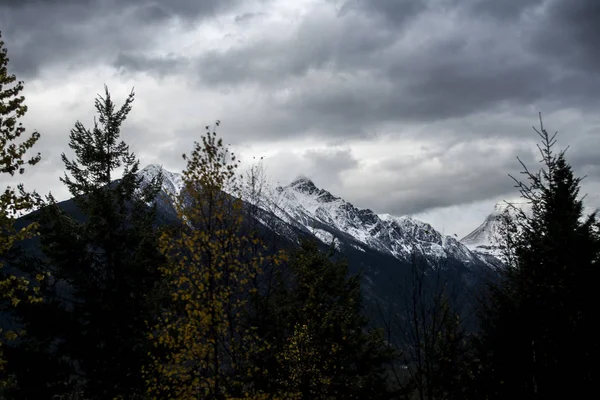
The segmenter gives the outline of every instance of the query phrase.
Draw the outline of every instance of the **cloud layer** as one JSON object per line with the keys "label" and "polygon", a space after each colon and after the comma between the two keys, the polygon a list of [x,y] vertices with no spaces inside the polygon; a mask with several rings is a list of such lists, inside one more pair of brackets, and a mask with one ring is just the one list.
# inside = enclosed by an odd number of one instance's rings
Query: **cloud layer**
{"label": "cloud layer", "polygon": [[581,0],[574,3],[557,0],[299,0],[292,2],[284,0],[85,0],[20,1],[0,0],[0,27],[9,52],[11,71],[25,81],[29,110],[26,126],[42,131],[41,149],[45,162],[26,176],[29,184],[67,196],[57,179],[62,170],[59,154],[67,149],[68,133],[76,119],[91,125],[94,97],[106,82],[119,100],[135,85],[137,98],[123,135],[145,163],[157,162],[175,170],[184,167],[180,157],[203,132],[203,127],[217,118],[223,122],[221,133],[247,161],[263,154],[273,180],[285,183],[300,174],[357,204],[383,213],[424,215],[463,234],[478,224],[486,207],[515,193],[507,174],[518,172],[517,156],[535,167],[535,134],[532,129],[540,110],[549,129],[561,131],[559,145],[571,145],[568,155],[577,173],[587,174],[585,189],[593,200],[600,186],[600,158],[594,153],[600,143],[600,117],[596,114],[600,101],[600,4],[594,0]]}

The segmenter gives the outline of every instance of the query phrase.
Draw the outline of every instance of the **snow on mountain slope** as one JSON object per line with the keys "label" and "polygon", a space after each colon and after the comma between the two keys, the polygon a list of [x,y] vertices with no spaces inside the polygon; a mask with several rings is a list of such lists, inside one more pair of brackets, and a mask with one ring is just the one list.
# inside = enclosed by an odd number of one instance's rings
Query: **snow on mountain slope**
{"label": "snow on mountain slope", "polygon": [[183,182],[182,175],[178,173],[174,173],[167,170],[156,164],[150,164],[138,172],[138,175],[143,177],[147,181],[151,181],[158,173],[162,171],[163,176],[162,187],[163,191],[167,194],[172,197],[177,196],[183,188]]}
{"label": "snow on mountain slope", "polygon": [[[507,212],[510,218],[516,218],[519,210],[524,211],[525,215],[531,215],[531,205],[522,198],[504,201],[496,204],[492,213],[488,215],[482,224],[459,241],[466,246],[472,251],[480,254],[491,255],[501,260],[503,256],[500,244],[501,237],[502,215]],[[585,203],[582,221],[590,214],[597,211],[596,202]]]}
{"label": "snow on mountain slope", "polygon": [[361,250],[368,248],[391,255],[398,259],[409,262],[414,252],[425,255],[428,260],[442,262],[449,257],[467,264],[474,263],[489,264],[489,259],[475,254],[453,237],[441,235],[430,225],[407,216],[399,217],[383,214],[378,215],[369,209],[361,209],[323,189],[317,188],[311,180],[301,176],[285,187],[278,187],[262,202],[262,206],[272,212],[279,218],[288,223],[301,226],[325,243],[330,244],[332,236],[348,240],[353,248]]}
{"label": "snow on mountain slope", "polygon": [[[399,260],[410,262],[413,253],[423,254],[427,259],[436,263],[442,263],[448,259],[460,261],[466,265],[475,264],[484,264],[492,266],[489,258],[470,251],[468,247],[452,237],[443,235],[426,223],[407,216],[398,217],[387,214],[377,214],[369,209],[361,209],[323,189],[317,188],[311,180],[305,177],[301,177],[286,186],[273,188],[264,185],[259,195],[247,183],[242,186],[241,196],[245,201],[254,205],[263,212],[260,218],[263,224],[269,226],[267,220],[269,215],[277,217],[276,219],[311,234],[324,243],[328,245],[335,241],[335,246],[339,249],[343,242],[356,249],[363,251],[367,248],[391,255]],[[183,185],[180,174],[172,173],[163,169],[163,190],[172,196],[178,194]],[[160,166],[150,165],[140,172],[148,179],[158,173]],[[280,225],[271,229],[280,230]]]}
{"label": "snow on mountain slope", "polygon": [[509,216],[514,217],[517,212],[514,208],[510,207],[509,203],[520,209],[524,210],[528,210],[528,204],[522,201],[511,201],[507,202],[501,202],[496,204],[492,213],[488,215],[482,224],[459,241],[471,250],[475,252],[494,256],[498,258],[502,258],[502,251],[499,243],[502,223],[502,215],[507,212]]}

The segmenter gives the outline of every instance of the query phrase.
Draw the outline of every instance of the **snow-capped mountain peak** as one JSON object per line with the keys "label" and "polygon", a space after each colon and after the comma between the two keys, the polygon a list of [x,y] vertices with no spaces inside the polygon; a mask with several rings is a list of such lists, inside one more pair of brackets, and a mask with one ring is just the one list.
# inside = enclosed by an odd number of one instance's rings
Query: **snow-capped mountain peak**
{"label": "snow-capped mountain peak", "polygon": [[172,197],[179,195],[184,185],[182,175],[178,173],[174,173],[169,171],[165,169],[161,166],[157,164],[150,164],[138,172],[138,176],[139,175],[149,182],[161,172],[163,176],[162,184],[162,188],[165,193]]}
{"label": "snow-capped mountain peak", "polygon": [[300,225],[306,230],[331,242],[331,235],[345,238],[355,242],[355,246],[372,249],[392,255],[400,260],[409,261],[415,251],[431,258],[441,260],[450,257],[457,258],[466,263],[472,262],[476,257],[466,247],[454,238],[440,234],[431,225],[408,216],[395,216],[388,214],[377,214],[369,209],[360,209],[345,200],[317,187],[309,178],[302,177],[293,181],[289,186],[276,188],[279,198],[274,200],[277,204],[275,214],[286,222]]}
{"label": "snow-capped mountain peak", "polygon": [[520,199],[512,201],[504,201],[496,203],[492,212],[486,218],[482,224],[459,241],[465,245],[471,250],[479,253],[492,255],[501,259],[502,255],[501,246],[499,242],[501,233],[502,220],[503,215],[508,214],[509,217],[515,217],[519,210],[527,211],[530,205]]}
{"label": "snow-capped mountain peak", "polygon": [[[484,264],[492,266],[494,261],[470,251],[466,246],[450,236],[445,236],[435,230],[431,225],[408,216],[395,216],[388,214],[376,214],[373,210],[357,208],[351,203],[316,186],[313,181],[301,175],[286,186],[273,188],[268,185],[261,187],[260,193],[253,192],[252,187],[242,182],[241,198],[262,210],[259,220],[270,228],[276,231],[284,229],[287,235],[294,230],[308,233],[326,244],[334,243],[339,248],[342,243],[362,251],[369,249],[390,255],[402,261],[409,262],[415,252],[423,255],[428,259],[436,262],[450,259],[459,261],[466,265]],[[172,197],[182,191],[183,181],[180,174],[170,172],[157,165],[150,165],[139,172],[149,180],[161,170],[163,174],[163,191]],[[277,223],[266,223],[267,219],[273,220],[271,216],[276,217]],[[297,238],[290,237],[296,242]]]}
{"label": "snow-capped mountain peak", "polygon": [[308,196],[316,196],[320,202],[332,202],[340,199],[334,196],[329,192],[325,190],[319,188],[315,185],[313,181],[308,178],[304,176],[300,176],[294,180],[287,186],[284,188],[278,188],[278,192],[284,189],[290,189],[296,192],[304,194]]}
{"label": "snow-capped mountain peak", "polygon": [[291,182],[289,186],[300,192],[311,194],[318,190],[313,181],[305,176],[299,176]]}

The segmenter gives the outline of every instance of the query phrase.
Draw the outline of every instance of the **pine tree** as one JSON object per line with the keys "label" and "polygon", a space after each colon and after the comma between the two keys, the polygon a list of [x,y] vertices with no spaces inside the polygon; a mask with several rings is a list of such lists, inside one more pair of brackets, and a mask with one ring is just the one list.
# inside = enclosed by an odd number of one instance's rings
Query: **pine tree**
{"label": "pine tree", "polygon": [[523,198],[530,202],[531,212],[518,211],[516,222],[507,229],[509,263],[502,284],[492,287],[487,305],[483,310],[481,344],[482,380],[488,386],[484,391],[489,398],[578,398],[589,392],[600,377],[596,361],[598,357],[597,337],[599,332],[595,320],[595,306],[597,302],[594,287],[600,278],[598,264],[600,253],[600,237],[595,213],[584,217],[582,200],[579,196],[581,178],[575,177],[565,158],[565,151],[553,152],[556,134],[550,136],[542,125],[540,116],[540,130],[535,130],[541,138],[540,150],[543,166],[539,172],[530,172],[521,161],[527,182],[515,180]]}
{"label": "pine tree", "polygon": [[[15,245],[19,242],[34,236],[37,228],[37,224],[32,224],[20,229],[15,228],[15,220],[20,214],[29,211],[39,203],[39,196],[35,193],[26,192],[23,185],[19,184],[16,188],[8,186],[0,196],[0,317],[10,312],[21,302],[38,302],[40,299],[37,293],[38,289],[31,280],[7,271],[3,268]],[[39,132],[34,132],[27,138],[21,141],[21,136],[25,133],[25,129],[19,121],[27,111],[27,107],[24,103],[24,97],[20,95],[23,88],[23,82],[16,80],[16,75],[8,73],[8,61],[7,52],[0,33],[0,174],[13,176],[17,173],[23,175],[26,166],[32,166],[40,162],[40,154],[27,158],[26,153],[33,147],[40,137]],[[9,329],[3,331],[0,324],[0,391],[6,382],[5,367],[5,361],[3,355],[3,345],[7,342],[15,339],[19,332]]]}
{"label": "pine tree", "polygon": [[160,321],[151,328],[149,335],[156,345],[153,361],[144,370],[149,395],[153,398],[185,399],[200,398],[206,399],[261,398],[253,388],[253,376],[256,372],[249,360],[261,345],[247,321],[250,308],[249,297],[258,290],[254,284],[268,258],[261,253],[265,246],[244,225],[244,210],[239,191],[239,177],[236,173],[239,162],[212,130],[208,127],[201,143],[196,142],[190,156],[184,155],[188,167],[183,173],[184,187],[176,202],[181,224],[164,233],[159,246],[168,260],[160,269],[169,283],[173,304],[163,310]]}
{"label": "pine tree", "polygon": [[286,398],[309,399],[345,399],[384,398],[388,396],[383,365],[393,357],[393,352],[384,342],[379,331],[366,332],[368,319],[361,314],[360,276],[349,277],[346,262],[332,260],[333,252],[323,253],[314,241],[304,241],[296,253],[291,257],[290,268],[293,275],[292,282],[280,282],[276,291],[268,298],[270,317],[258,328],[260,333],[269,343],[257,365],[264,371],[257,381],[259,385],[264,385],[265,392],[282,394]]}
{"label": "pine tree", "polygon": [[[67,214],[51,196],[40,218],[41,243],[51,272],[49,279],[57,286],[65,283],[68,289],[56,290],[47,303],[60,307],[52,315],[61,315],[63,325],[54,329],[54,341],[57,345],[57,357],[67,356],[72,362],[74,374],[83,377],[82,387],[85,398],[102,399],[119,397],[130,398],[143,389],[140,371],[146,360],[149,343],[145,334],[147,321],[153,321],[160,299],[160,277],[158,266],[162,258],[158,250],[158,234],[155,225],[155,208],[149,205],[160,189],[160,176],[146,184],[138,174],[139,162],[124,141],[119,141],[121,126],[131,109],[134,96],[133,90],[122,107],[117,109],[106,86],[105,97],[98,96],[94,104],[99,117],[90,131],[79,120],[71,131],[69,145],[76,155],[72,161],[63,153],[62,157],[67,171],[61,179],[67,186],[78,208],[76,215]],[[115,171],[118,167],[124,169],[123,176],[116,180]],[[28,323],[40,325],[40,320]]]}

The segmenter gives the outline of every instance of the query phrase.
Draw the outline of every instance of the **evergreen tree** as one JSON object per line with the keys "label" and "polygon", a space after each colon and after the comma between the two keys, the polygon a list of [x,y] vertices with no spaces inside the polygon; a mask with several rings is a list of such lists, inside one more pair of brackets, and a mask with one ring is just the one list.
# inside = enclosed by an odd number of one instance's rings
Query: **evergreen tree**
{"label": "evergreen tree", "polygon": [[541,129],[536,131],[541,137],[540,151],[544,167],[538,172],[530,172],[521,161],[527,182],[515,180],[523,198],[530,202],[531,212],[518,211],[518,218],[507,227],[507,266],[502,283],[492,287],[482,314],[480,344],[482,393],[489,398],[578,398],[592,392],[594,384],[599,378],[597,337],[599,333],[595,319],[597,301],[594,287],[600,277],[598,266],[600,251],[600,237],[595,214],[584,216],[582,200],[579,196],[581,178],[575,177],[563,150],[557,154],[553,151],[556,134],[550,136],[544,128],[540,116]]}
{"label": "evergreen tree", "polygon": [[[23,185],[19,184],[16,188],[9,186],[0,194],[0,318],[4,324],[7,314],[12,312],[17,305],[22,302],[38,302],[40,299],[37,293],[38,288],[33,286],[32,280],[22,276],[18,276],[4,268],[16,244],[35,235],[37,227],[35,223],[19,229],[15,227],[16,218],[21,214],[30,210],[39,203],[39,198],[35,192],[31,193],[26,192]],[[40,161],[39,153],[31,158],[26,157],[26,153],[33,147],[40,137],[39,132],[33,132],[29,137],[22,140],[21,136],[25,133],[25,129],[19,121],[27,111],[27,107],[24,103],[24,97],[20,94],[23,89],[23,82],[16,80],[16,75],[8,73],[8,61],[7,52],[0,33],[0,173],[4,176],[8,175],[23,174],[26,166],[33,166]],[[7,382],[5,366],[6,361],[3,354],[4,344],[17,338],[18,334],[14,329],[4,329],[0,324],[0,391]]]}
{"label": "evergreen tree", "polygon": [[[39,330],[39,341],[50,340],[56,348],[55,357],[68,357],[74,367],[70,374],[82,377],[83,396],[90,399],[130,398],[143,389],[140,371],[147,358],[149,343],[145,334],[147,321],[151,322],[158,308],[160,297],[160,275],[158,271],[161,255],[158,250],[158,235],[155,226],[155,208],[149,205],[160,189],[160,175],[147,184],[137,175],[140,163],[124,142],[119,140],[121,126],[130,111],[134,96],[132,91],[121,108],[117,109],[106,86],[105,96],[96,98],[95,107],[99,115],[92,130],[87,130],[79,120],[71,132],[69,145],[76,155],[74,161],[62,154],[67,172],[61,179],[67,186],[78,208],[76,215],[67,214],[51,196],[40,218],[41,241],[50,273],[53,290],[48,290],[47,313],[62,324],[45,332]],[[26,318],[25,323],[39,328],[42,323],[57,324],[47,318]],[[118,167],[124,169],[122,177],[116,180],[115,171]]]}
{"label": "evergreen tree", "polygon": [[368,319],[361,315],[361,296],[359,276],[348,277],[348,268],[345,262],[332,260],[332,250],[328,254],[321,251],[314,241],[305,241],[291,259],[290,268],[293,275],[292,282],[280,281],[276,290],[268,298],[270,314],[257,329],[269,344],[256,364],[264,373],[257,377],[257,384],[264,387],[265,392],[281,394],[285,398],[310,399],[375,399],[388,397],[383,365],[392,358],[393,352],[384,342],[379,331],[366,332]]}

